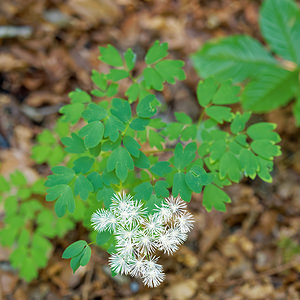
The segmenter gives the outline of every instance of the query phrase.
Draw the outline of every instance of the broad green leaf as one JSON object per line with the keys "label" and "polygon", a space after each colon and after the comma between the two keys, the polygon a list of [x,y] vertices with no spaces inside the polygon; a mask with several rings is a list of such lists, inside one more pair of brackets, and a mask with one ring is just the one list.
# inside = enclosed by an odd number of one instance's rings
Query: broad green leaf
{"label": "broad green leaf", "polygon": [[244,171],[245,175],[253,179],[255,178],[256,174],[259,170],[259,166],[257,158],[252,152],[252,151],[247,149],[243,149],[240,154],[240,156],[239,161],[241,166]]}
{"label": "broad green leaf", "polygon": [[203,205],[209,213],[211,211],[213,207],[218,211],[226,212],[226,208],[225,203],[229,203],[232,201],[231,200],[227,194],[223,191],[214,185],[213,184],[209,184],[204,188],[203,199]]}
{"label": "broad green leaf", "polygon": [[217,91],[212,100],[213,103],[219,105],[224,105],[233,104],[239,102],[239,97],[238,95],[240,91],[240,88],[241,87],[232,85],[232,84],[231,80],[227,80],[221,84],[219,89]]}
{"label": "broad green leaf", "polygon": [[146,200],[146,201],[150,199],[153,189],[153,188],[150,182],[144,182],[134,188],[135,196],[136,199],[142,200]]}
{"label": "broad green leaf", "polygon": [[71,169],[67,167],[63,166],[56,166],[51,169],[54,175],[49,175],[47,181],[45,182],[45,186],[49,187],[61,184],[67,184],[74,178],[75,174],[75,172]]}
{"label": "broad green leaf", "polygon": [[130,71],[134,68],[136,60],[136,55],[132,50],[130,47],[129,50],[128,48],[126,52],[125,51],[124,57],[126,64],[128,70]]}
{"label": "broad green leaf", "polygon": [[138,157],[139,157],[140,152],[139,150],[141,147],[137,141],[133,138],[129,136],[125,136],[123,140],[123,143],[125,147],[131,155],[137,158]]}
{"label": "broad green leaf", "polygon": [[142,99],[138,104],[136,109],[137,115],[141,118],[150,118],[155,115],[157,111],[157,107],[161,105],[154,95],[150,94]]}
{"label": "broad green leaf", "polygon": [[172,170],[171,166],[170,168],[170,163],[166,161],[160,161],[156,163],[150,168],[151,172],[158,176],[162,177],[171,172]]}
{"label": "broad green leaf", "polygon": [[148,125],[150,121],[149,119],[137,118],[133,120],[130,124],[130,128],[135,129],[133,130],[141,131],[145,130],[146,126]]}
{"label": "broad green leaf", "polygon": [[159,62],[158,62],[155,67],[156,70],[162,78],[166,81],[171,84],[175,84],[175,77],[179,80],[183,80],[186,78],[185,73],[182,68],[184,66],[184,62],[180,60],[164,60]]}
{"label": "broad green leaf", "polygon": [[143,74],[146,86],[151,89],[152,88],[156,90],[161,91],[163,90],[163,84],[164,80],[158,72],[154,69],[150,67],[148,67],[144,69]]}
{"label": "broad green leaf", "polygon": [[240,132],[244,130],[245,126],[249,119],[251,115],[250,111],[243,114],[238,113],[240,112],[237,113],[236,113],[232,122],[230,125],[231,132],[234,134],[238,134]]}
{"label": "broad green leaf", "polygon": [[247,132],[247,133],[253,140],[257,140],[266,139],[271,141],[275,143],[277,143],[280,141],[280,137],[277,133],[273,131],[276,127],[276,124],[272,123],[265,122],[261,122],[252,125],[248,127]]}
{"label": "broad green leaf", "polygon": [[146,64],[152,64],[165,57],[168,55],[168,44],[166,43],[160,43],[159,41],[155,41],[154,43],[148,51],[145,57],[145,60]]}
{"label": "broad green leaf", "polygon": [[118,117],[121,121],[125,123],[129,121],[131,118],[131,109],[130,104],[126,101],[122,99],[116,98],[115,97],[112,101],[112,107],[111,112],[114,116]]}
{"label": "broad green leaf", "polygon": [[192,142],[194,143],[189,143],[183,150],[183,148],[182,144],[178,143],[175,148],[174,155],[174,166],[179,170],[183,170],[186,166],[194,160],[196,154],[197,148],[197,147],[196,143]]}
{"label": "broad green leaf", "polygon": [[289,100],[293,97],[299,84],[298,79],[298,71],[291,72],[280,68],[273,68],[269,68],[259,73],[259,77],[248,84],[244,90],[242,96],[242,104],[245,109],[254,111],[255,112],[266,112],[287,104]]}
{"label": "broad green leaf", "polygon": [[91,102],[91,98],[89,94],[87,92],[83,91],[80,89],[76,89],[76,90],[69,93],[69,98],[70,96],[71,102],[72,104],[79,103],[87,103]]}
{"label": "broad green leaf", "polygon": [[112,236],[112,233],[108,231],[104,231],[102,232],[97,232],[96,239],[96,241],[97,245],[101,246],[102,245],[109,241]]}
{"label": "broad green leaf", "polygon": [[165,198],[169,196],[168,186],[169,186],[167,182],[163,180],[162,180],[155,182],[154,190],[157,196],[159,197],[163,197]]}
{"label": "broad green leaf", "polygon": [[126,180],[128,174],[128,170],[133,170],[134,166],[133,160],[128,152],[124,147],[120,146],[114,150],[111,154],[107,162],[107,170],[110,172],[114,170],[115,170],[117,176],[121,181],[125,181],[125,178]]}
{"label": "broad green leaf", "polygon": [[270,174],[273,168],[273,162],[269,160],[267,160],[258,156],[257,159],[258,159],[259,167],[258,176],[263,180],[266,182],[271,183],[272,181],[272,177]]}
{"label": "broad green leaf", "polygon": [[263,36],[268,42],[275,53],[287,60],[300,64],[300,55],[299,51],[300,47],[300,41],[299,37],[300,27],[300,9],[294,1],[290,0],[265,0],[263,3],[260,13],[260,25]]}
{"label": "broad green leaf", "polygon": [[196,165],[194,165],[187,173],[185,177],[185,179],[186,183],[191,190],[197,193],[201,192],[203,186],[211,183],[213,179],[213,175],[206,172],[203,167]]}
{"label": "broad green leaf", "polygon": [[239,182],[241,175],[241,168],[238,160],[232,152],[227,152],[221,157],[220,164],[220,179],[225,179],[223,178],[228,177],[231,181],[235,182]]}
{"label": "broad green leaf", "polygon": [[80,265],[83,266],[87,265],[88,261],[89,262],[91,255],[91,249],[89,245],[87,245],[84,249],[83,254],[80,261]]}
{"label": "broad green leaf", "polygon": [[251,147],[255,153],[263,158],[267,159],[272,160],[274,156],[277,156],[281,155],[280,146],[275,145],[269,140],[259,139],[261,140],[256,140],[251,143]]}
{"label": "broad green leaf", "polygon": [[128,98],[129,103],[132,103],[137,100],[137,99],[139,95],[140,89],[139,90],[139,85],[138,83],[134,83],[131,85],[130,86],[125,93],[125,96],[129,97]]}
{"label": "broad green leaf", "polygon": [[105,118],[107,114],[106,110],[102,107],[94,103],[90,103],[87,108],[83,111],[82,116],[87,122],[99,121]]}
{"label": "broad green leaf", "polygon": [[211,106],[207,108],[206,109],[206,114],[210,117],[217,121],[218,123],[223,124],[223,121],[231,122],[233,115],[230,108],[229,107],[219,106]]}
{"label": "broad green leaf", "polygon": [[104,137],[109,137],[109,138],[112,142],[116,142],[119,137],[119,132],[125,130],[125,126],[123,122],[121,121],[116,117],[112,115],[105,121]]}
{"label": "broad green leaf", "polygon": [[102,148],[102,144],[100,142],[98,145],[94,147],[89,149],[89,153],[95,157],[97,157],[100,153]]}
{"label": "broad green leaf", "polygon": [[62,258],[67,259],[69,259],[75,256],[76,256],[82,252],[84,248],[87,244],[87,242],[83,240],[78,240],[80,241],[77,241],[68,246],[64,251],[62,255]]}
{"label": "broad green leaf", "polygon": [[78,122],[85,107],[84,104],[80,103],[76,103],[72,104],[64,105],[64,106],[60,108],[59,112],[64,115],[61,120],[62,120],[65,122],[69,122],[72,124],[74,124]]}
{"label": "broad green leaf", "polygon": [[166,141],[165,140],[159,133],[154,130],[149,130],[149,143],[151,147],[156,147],[158,150],[162,150],[163,148],[162,144]]}
{"label": "broad green leaf", "polygon": [[85,174],[90,170],[94,163],[95,159],[87,156],[84,156],[79,158],[74,161],[74,165],[73,170],[77,173],[75,174],[81,173]]}
{"label": "broad green leaf", "polygon": [[86,177],[81,174],[77,177],[77,178],[75,182],[74,191],[75,195],[80,195],[80,196],[82,200],[86,200],[88,197],[89,193],[94,191],[94,188],[92,184]]}
{"label": "broad green leaf", "polygon": [[101,89],[102,91],[106,90],[107,86],[107,84],[106,75],[95,70],[92,70],[92,73],[91,78],[95,85]]}
{"label": "broad green leaf", "polygon": [[172,193],[174,197],[178,195],[180,195],[183,200],[189,202],[190,202],[191,198],[192,192],[186,183],[185,178],[185,174],[179,172],[174,175],[173,182]]}
{"label": "broad green leaf", "polygon": [[258,73],[266,67],[277,64],[276,60],[267,52],[261,44],[249,36],[237,35],[206,43],[199,51],[192,55],[192,61],[197,71],[200,76],[206,78],[214,75],[219,80],[226,80],[230,78],[235,82],[239,82],[244,80],[249,77],[255,77],[260,74]]}
{"label": "broad green leaf", "polygon": [[99,50],[101,55],[99,58],[100,60],[109,65],[116,67],[122,67],[123,65],[123,61],[120,54],[119,53],[116,48],[111,45],[109,45],[105,48],[106,47],[99,47]]}
{"label": "broad green leaf", "polygon": [[128,77],[129,75],[129,73],[127,71],[123,70],[115,69],[111,69],[109,74],[107,75],[107,79],[110,80],[114,81],[118,81]]}
{"label": "broad green leaf", "polygon": [[71,137],[63,137],[61,140],[62,144],[66,146],[65,151],[71,153],[82,153],[86,151],[86,147],[85,149],[83,138],[82,140],[77,134],[73,133],[72,132]]}
{"label": "broad green leaf", "polygon": [[97,146],[102,139],[103,137],[104,132],[104,128],[103,124],[99,121],[94,121],[87,124],[87,125],[80,129],[78,133],[80,137],[84,137],[84,144],[87,149],[92,148]]}
{"label": "broad green leaf", "polygon": [[80,261],[83,255],[83,250],[81,253],[76,256],[72,257],[71,262],[70,260],[70,265],[73,271],[73,273],[75,273],[77,269],[78,269],[80,265]]}
{"label": "broad green leaf", "polygon": [[57,215],[57,216],[62,217],[65,213],[67,208],[71,213],[74,211],[75,207],[75,203],[73,195],[72,190],[68,185],[62,184],[61,185],[57,185],[48,189],[47,192],[46,201],[52,201],[56,200],[55,207],[55,211]]}

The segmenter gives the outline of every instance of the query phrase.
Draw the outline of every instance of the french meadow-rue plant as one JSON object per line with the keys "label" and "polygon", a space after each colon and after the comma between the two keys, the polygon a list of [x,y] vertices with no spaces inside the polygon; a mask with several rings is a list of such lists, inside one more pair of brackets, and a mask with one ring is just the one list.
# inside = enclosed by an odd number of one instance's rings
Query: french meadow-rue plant
{"label": "french meadow-rue plant", "polygon": [[[52,238],[74,227],[76,222],[82,223],[90,232],[90,243],[80,240],[73,243],[63,252],[63,258],[71,259],[70,264],[74,272],[89,262],[91,255],[91,244],[95,243],[111,254],[110,263],[112,274],[122,273],[141,277],[147,286],[156,286],[164,280],[163,268],[158,263],[157,251],[171,255],[186,239],[192,224],[192,216],[186,212],[186,202],[190,201],[193,193],[203,193],[203,205],[207,211],[215,210],[226,211],[226,204],[231,201],[228,195],[223,191],[223,187],[239,182],[244,176],[253,179],[257,176],[270,183],[274,157],[280,155],[279,136],[274,130],[275,124],[261,122],[247,126],[251,113],[232,112],[228,105],[239,102],[240,88],[231,84],[230,80],[217,82],[213,77],[199,82],[197,89],[197,98],[202,110],[199,120],[195,123],[184,112],[175,112],[175,121],[167,123],[157,116],[161,105],[159,94],[166,83],[175,84],[175,79],[184,80],[183,61],[167,59],[167,44],[156,41],[145,55],[145,68],[137,75],[135,68],[136,55],[130,48],[122,55],[112,46],[100,47],[100,60],[112,67],[108,74],[92,70],[92,78],[95,88],[89,93],[78,89],[70,93],[71,103],[60,108],[62,115],[53,131],[46,130],[38,136],[38,142],[33,151],[33,159],[38,163],[46,163],[53,168],[45,183],[47,190],[46,200],[55,202],[54,208],[59,220],[68,220],[70,225],[62,225],[58,231],[53,232]],[[127,81],[128,87],[121,99],[117,97],[120,80]],[[23,197],[17,193],[15,202],[22,208],[12,214],[22,217]],[[7,203],[8,191],[0,185],[0,193]],[[6,217],[8,226],[14,218]],[[167,153],[163,161],[158,154]],[[132,261],[128,262],[128,255],[132,252]],[[17,231],[15,238],[23,241]],[[122,227],[119,220],[127,221]],[[31,215],[34,224],[36,215]],[[124,191],[128,194],[117,194]]]}

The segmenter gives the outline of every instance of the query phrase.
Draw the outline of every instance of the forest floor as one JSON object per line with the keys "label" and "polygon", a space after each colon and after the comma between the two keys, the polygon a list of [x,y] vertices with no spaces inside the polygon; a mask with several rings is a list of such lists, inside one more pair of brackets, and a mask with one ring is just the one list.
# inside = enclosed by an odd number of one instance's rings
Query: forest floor
{"label": "forest floor", "polygon": [[[146,51],[156,39],[169,43],[171,56],[185,61],[186,81],[166,88],[163,95],[168,105],[168,112],[183,111],[196,120],[200,113],[195,94],[199,78],[193,69],[188,56],[209,39],[235,34],[247,34],[262,41],[259,31],[258,16],[260,1],[248,0],[159,0],[148,1],[128,0],[11,0],[2,0],[0,8],[0,174],[6,175],[17,169],[21,169],[31,181],[40,176],[37,167],[30,158],[30,152],[37,134],[45,128],[52,128],[62,104],[68,102],[67,94],[78,86],[83,90],[91,88],[90,73],[92,69],[98,69],[102,65],[97,59],[99,46],[111,44],[123,52],[129,46],[137,53],[138,59],[142,59]],[[258,115],[253,118],[275,122],[282,139],[283,155],[275,161],[273,184],[264,183],[260,180],[246,181],[227,189],[233,201],[225,213],[214,212],[208,213],[203,209],[200,196],[195,195],[188,207],[197,220],[186,244],[173,257],[163,257],[162,261],[167,275],[163,285],[154,289],[147,288],[135,279],[117,276],[112,278],[106,268],[108,255],[95,246],[90,263],[73,275],[68,261],[60,259],[63,249],[61,239],[52,240],[56,248],[46,268],[39,272],[39,278],[29,284],[20,279],[8,266],[9,249],[0,248],[0,299],[26,300],[31,299],[141,299],[202,300],[219,299],[234,300],[255,299],[300,300],[300,258],[299,253],[300,223],[300,130],[295,126],[290,106],[265,115]],[[13,36],[8,36],[7,25],[14,26]],[[74,242],[67,235],[64,244]],[[0,208],[0,227],[4,209]],[[49,169],[43,169],[44,175],[48,175]]]}

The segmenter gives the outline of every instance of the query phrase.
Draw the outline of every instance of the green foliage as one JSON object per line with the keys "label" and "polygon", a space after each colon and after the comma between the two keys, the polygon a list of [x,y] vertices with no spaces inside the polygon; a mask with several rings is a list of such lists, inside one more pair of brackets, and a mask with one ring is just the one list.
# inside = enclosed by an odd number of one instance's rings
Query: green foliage
{"label": "green foliage", "polygon": [[[270,52],[266,49],[257,41],[245,35],[238,35],[208,42],[197,52],[192,55],[192,60],[197,71],[202,77],[207,78],[213,76],[219,80],[224,80],[230,78],[235,82],[241,82],[247,80],[247,84],[242,94],[241,99],[244,108],[255,112],[265,112],[285,105],[299,95],[300,47],[300,41],[299,37],[300,27],[300,10],[298,5],[292,0],[265,0],[262,5],[260,12],[260,17],[259,21],[262,34],[265,39],[269,44],[272,51],[279,59],[272,56]],[[297,125],[300,126],[299,109],[298,101],[294,105],[294,113]],[[197,87],[200,89],[207,89],[207,95],[214,86],[211,81],[206,87]],[[209,101],[206,99],[201,99],[201,101]]]}

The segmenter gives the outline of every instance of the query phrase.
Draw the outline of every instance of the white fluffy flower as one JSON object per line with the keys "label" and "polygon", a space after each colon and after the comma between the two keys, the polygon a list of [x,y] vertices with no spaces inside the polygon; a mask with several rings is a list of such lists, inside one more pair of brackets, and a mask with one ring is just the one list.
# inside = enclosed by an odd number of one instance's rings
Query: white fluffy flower
{"label": "white fluffy flower", "polygon": [[184,213],[185,213],[187,207],[186,202],[185,202],[178,196],[174,198],[175,197],[171,196],[170,197],[166,199],[167,204],[171,210],[172,213],[178,216]]}
{"label": "white fluffy flower", "polygon": [[112,270],[119,274],[128,274],[141,277],[145,285],[152,287],[156,287],[163,281],[165,276],[162,266],[157,263],[158,258],[151,255],[158,249],[169,255],[178,250],[179,245],[183,243],[187,238],[187,234],[193,226],[194,221],[192,215],[186,211],[186,203],[182,201],[180,197],[173,198],[172,196],[166,199],[166,202],[156,206],[153,214],[147,214],[142,202],[137,200],[133,200],[133,197],[124,193],[120,193],[113,196],[111,205],[109,209],[99,209],[92,215],[91,220],[94,229],[101,232],[107,230],[112,232],[116,242],[115,251],[109,259],[109,264]]}
{"label": "white fluffy flower", "polygon": [[181,233],[186,233],[190,231],[193,227],[194,220],[192,215],[190,213],[186,212],[185,213],[178,217],[175,222],[175,225],[177,225]]}

